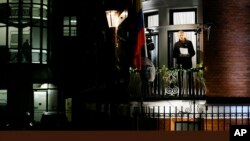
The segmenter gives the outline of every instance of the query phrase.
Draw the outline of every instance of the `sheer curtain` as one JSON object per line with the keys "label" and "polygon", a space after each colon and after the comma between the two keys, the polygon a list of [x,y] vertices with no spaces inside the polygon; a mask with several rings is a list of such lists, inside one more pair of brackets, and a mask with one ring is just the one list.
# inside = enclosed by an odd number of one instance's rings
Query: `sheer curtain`
{"label": "sheer curtain", "polygon": [[173,23],[174,25],[183,24],[195,24],[195,12],[193,11],[189,11],[191,12],[175,12],[173,15]]}
{"label": "sheer curtain", "polygon": [[154,27],[159,26],[159,15],[158,14],[154,15],[148,16],[148,27]]}

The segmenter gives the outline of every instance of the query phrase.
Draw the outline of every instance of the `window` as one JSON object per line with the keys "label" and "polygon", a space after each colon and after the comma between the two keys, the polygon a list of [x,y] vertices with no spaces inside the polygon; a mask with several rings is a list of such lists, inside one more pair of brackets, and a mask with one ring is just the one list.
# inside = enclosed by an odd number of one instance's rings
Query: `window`
{"label": "window", "polygon": [[175,130],[178,131],[198,131],[200,126],[201,125],[197,122],[176,122],[175,125]]}
{"label": "window", "polygon": [[[13,27],[9,27],[10,32],[9,37],[9,44],[10,58],[10,62],[13,63],[31,63],[40,63],[47,64],[47,58],[48,60],[47,51],[48,53],[47,44],[47,29],[42,29],[43,36],[40,38],[36,38],[40,36],[41,29],[39,28],[41,27],[29,27],[23,28],[22,34],[20,35],[17,28]],[[30,46],[30,48],[28,48],[24,49],[24,44],[27,39]],[[19,37],[21,37],[22,36],[21,46],[20,44],[19,46]],[[31,34],[31,30],[33,31],[32,35]],[[31,50],[26,50],[29,49]]]}
{"label": "window", "polygon": [[[192,63],[193,67],[195,67],[198,61],[197,60],[197,49],[198,51],[197,41],[199,40],[199,36],[196,33],[196,25],[193,29],[191,28],[186,28],[185,24],[186,25],[195,25],[197,22],[197,9],[193,8],[189,8],[191,9],[171,9],[169,13],[170,13],[170,25],[174,25],[179,26],[177,25],[182,25],[183,28],[180,30],[183,30],[185,33],[188,40],[192,41],[194,49],[196,53],[195,56],[192,57]],[[169,67],[174,67],[175,65],[173,59],[170,59],[174,57],[172,55],[174,43],[178,41],[179,40],[178,36],[178,32],[179,28],[174,28],[176,27],[174,26],[173,26],[173,30],[168,32],[169,50]]]}
{"label": "window", "polygon": [[196,9],[177,9],[179,10],[174,9],[176,10],[170,10],[170,25],[188,24],[196,24],[197,22],[196,13]]}
{"label": "window", "polygon": [[64,17],[63,26],[63,32],[64,36],[76,36],[77,34],[77,29],[76,24],[77,26],[77,20],[76,16],[66,16],[68,17]]}
{"label": "window", "polygon": [[0,108],[2,106],[6,106],[7,104],[7,90],[5,89],[0,89]]}
{"label": "window", "polygon": [[[48,41],[48,34],[49,34],[47,26],[48,26],[48,19],[50,12],[50,8],[48,8],[48,0],[7,0],[9,1],[4,0],[0,0],[0,4],[5,7],[4,2],[10,8],[9,15],[4,20],[6,24],[0,23],[0,37],[1,35],[0,44],[1,48],[8,48],[9,53],[7,56],[8,58],[6,62],[13,63],[32,63],[47,64],[50,56],[50,47]],[[27,44],[24,44],[26,41],[27,40]],[[0,22],[4,22],[1,19]],[[23,48],[27,46],[29,48]]]}
{"label": "window", "polygon": [[144,15],[145,27],[147,28],[159,26],[159,16],[158,12],[153,12],[149,13],[145,13]]}
{"label": "window", "polygon": [[[151,38],[151,42],[153,43],[154,47],[153,49],[149,49],[149,46],[148,49],[148,58],[151,59],[151,60],[155,66],[158,66],[159,65],[158,50],[159,38],[158,34],[151,33],[153,34],[147,34],[147,38]],[[149,45],[149,43],[147,40],[147,45]]]}
{"label": "window", "polygon": [[155,66],[158,66],[159,61],[158,60],[158,45],[159,41],[158,32],[157,34],[156,30],[153,30],[154,28],[159,26],[159,16],[158,11],[154,12],[146,13],[144,14],[145,28],[147,28],[146,37],[147,35],[147,44],[153,43],[154,47],[153,49],[149,49],[149,46],[148,49],[148,58],[152,61]]}

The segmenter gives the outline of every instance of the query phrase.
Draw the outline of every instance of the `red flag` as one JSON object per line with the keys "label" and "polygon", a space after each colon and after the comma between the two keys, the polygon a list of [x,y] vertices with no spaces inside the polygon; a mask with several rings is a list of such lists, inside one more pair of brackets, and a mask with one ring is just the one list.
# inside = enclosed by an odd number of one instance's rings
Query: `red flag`
{"label": "red flag", "polygon": [[135,44],[133,52],[133,64],[137,69],[141,70],[142,61],[141,50],[145,45],[146,37],[145,38],[144,22],[144,18],[142,8],[142,4],[141,0],[133,0],[133,3],[135,7],[136,16],[135,21],[135,39]]}

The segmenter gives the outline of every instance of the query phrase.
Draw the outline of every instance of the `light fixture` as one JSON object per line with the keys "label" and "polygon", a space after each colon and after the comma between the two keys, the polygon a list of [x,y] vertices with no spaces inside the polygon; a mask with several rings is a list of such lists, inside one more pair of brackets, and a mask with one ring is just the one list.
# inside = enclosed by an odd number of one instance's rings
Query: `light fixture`
{"label": "light fixture", "polygon": [[128,16],[128,12],[126,10],[122,12],[122,13],[117,10],[107,10],[106,13],[106,19],[107,17],[108,24],[110,28],[113,27],[117,28],[127,17]]}
{"label": "light fixture", "polygon": [[207,32],[207,40],[209,41],[210,34],[211,28],[214,24],[212,23],[206,23],[205,25],[204,23],[204,28]]}
{"label": "light fixture", "polygon": [[122,12],[121,12],[117,10],[107,10],[106,13],[106,17],[108,22],[109,28],[114,28],[114,36],[115,40],[114,38],[115,47],[118,47],[117,30],[118,26],[127,18],[128,14],[127,10],[125,10]]}
{"label": "light fixture", "polygon": [[120,80],[118,80],[119,76],[116,73],[120,71],[119,54],[119,47],[118,38],[117,34],[119,25],[127,18],[128,14],[127,10],[122,11],[124,12],[117,10],[109,10],[105,11],[108,24],[109,28],[112,32],[113,36],[112,38],[113,43],[112,44],[114,45],[113,52],[114,55],[113,68],[112,70],[115,71],[114,76],[115,77],[111,76],[115,79],[112,80],[114,84],[120,83]]}

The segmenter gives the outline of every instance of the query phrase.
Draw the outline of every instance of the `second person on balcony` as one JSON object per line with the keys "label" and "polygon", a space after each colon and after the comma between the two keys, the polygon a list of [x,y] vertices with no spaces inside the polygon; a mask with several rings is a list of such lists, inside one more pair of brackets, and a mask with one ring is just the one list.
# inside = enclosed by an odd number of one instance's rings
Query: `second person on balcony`
{"label": "second person on balcony", "polygon": [[174,44],[173,55],[173,56],[176,60],[176,65],[177,63],[178,67],[182,67],[183,69],[187,69],[192,68],[192,58],[195,54],[195,51],[192,42],[190,40],[186,39],[185,32],[183,31],[179,31],[178,33],[179,41],[178,41]]}

